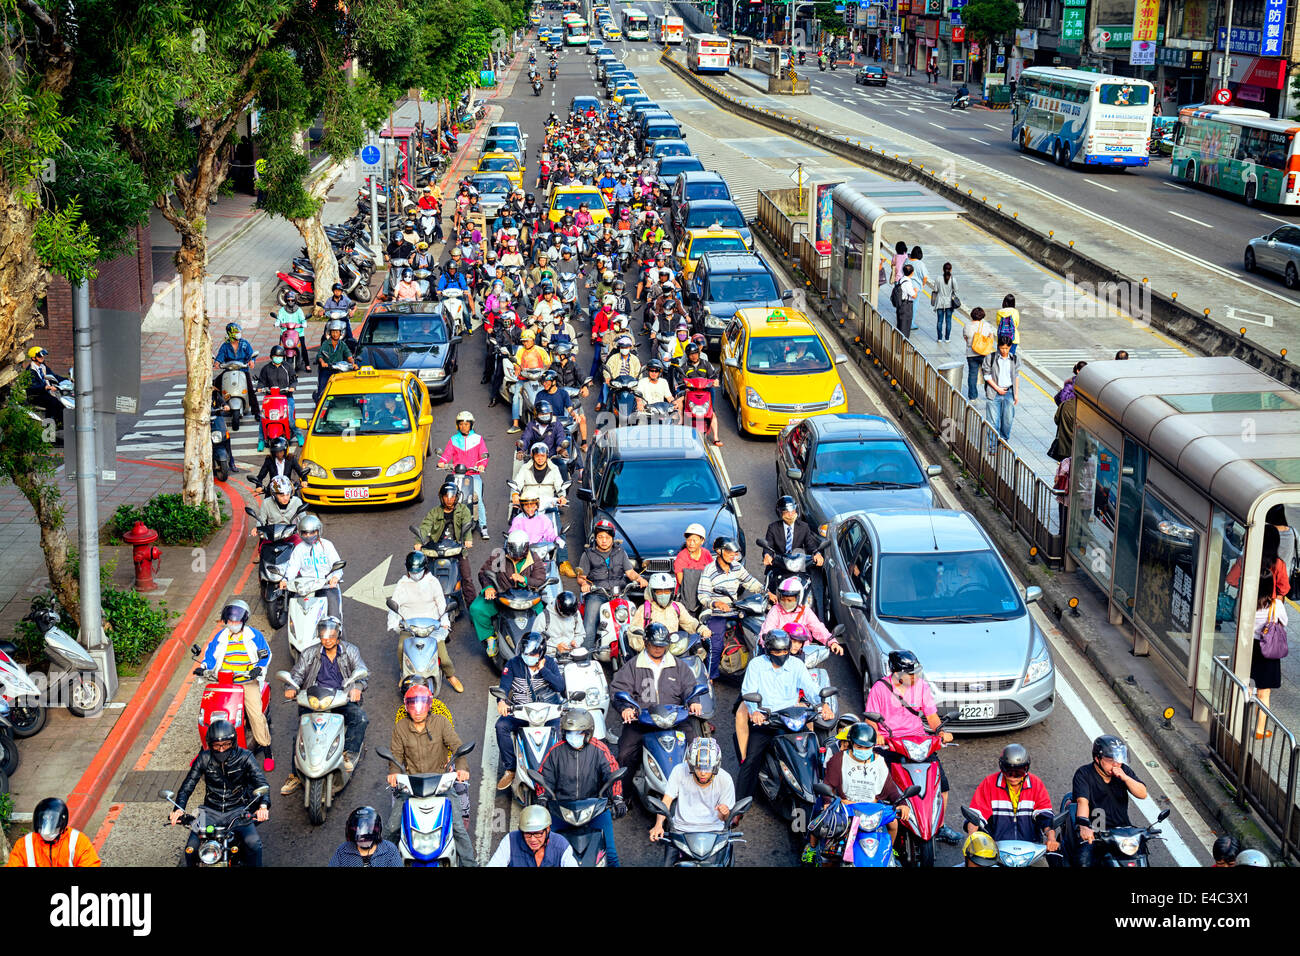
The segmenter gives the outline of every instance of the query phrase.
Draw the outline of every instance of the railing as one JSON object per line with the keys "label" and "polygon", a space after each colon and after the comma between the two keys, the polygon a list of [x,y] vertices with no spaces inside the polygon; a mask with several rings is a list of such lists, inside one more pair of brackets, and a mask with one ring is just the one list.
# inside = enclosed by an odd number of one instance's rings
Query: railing
{"label": "railing", "polygon": [[789,255],[795,254],[796,250],[795,245],[797,237],[801,231],[800,226],[806,231],[806,225],[794,221],[782,211],[768,191],[758,191],[757,220],[763,227],[778,243],[781,249]]}
{"label": "railing", "polygon": [[[1213,760],[1236,790],[1236,802],[1243,807],[1248,804],[1281,841],[1282,855],[1299,859],[1300,823],[1295,804],[1298,763],[1300,756],[1295,737],[1231,670],[1226,656],[1217,656],[1213,659],[1210,686],[1209,743]],[[1262,716],[1263,739],[1257,738]]]}
{"label": "railing", "polygon": [[829,256],[823,255],[817,250],[814,241],[810,239],[805,231],[798,236],[797,247],[798,259],[800,267],[804,274],[811,282],[813,287],[824,295],[827,291],[829,282],[830,262]]}

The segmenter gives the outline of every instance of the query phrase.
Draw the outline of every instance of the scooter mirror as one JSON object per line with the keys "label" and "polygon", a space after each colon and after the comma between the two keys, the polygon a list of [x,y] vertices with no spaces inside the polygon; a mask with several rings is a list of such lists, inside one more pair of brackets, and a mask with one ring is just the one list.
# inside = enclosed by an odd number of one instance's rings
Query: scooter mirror
{"label": "scooter mirror", "polygon": [[665,829],[669,829],[668,824],[670,816],[670,812],[666,805],[659,799],[647,793],[644,799],[647,810],[655,814],[661,815],[665,817]]}
{"label": "scooter mirror", "polygon": [[962,806],[960,809],[963,817],[967,822],[982,828],[984,824],[979,815],[968,807]]}
{"label": "scooter mirror", "polygon": [[259,798],[267,796],[270,792],[270,786],[260,786],[262,787],[255,788],[253,792],[253,796]]}
{"label": "scooter mirror", "polygon": [[200,646],[197,642],[190,647],[192,655],[196,657],[200,655],[202,651]]}
{"label": "scooter mirror", "polygon": [[508,694],[499,687],[494,686],[489,688],[489,693],[494,697],[503,701],[507,700]]}
{"label": "scooter mirror", "polygon": [[882,722],[883,718],[881,714],[877,712],[866,712],[863,714],[864,720],[874,723],[878,723]]}
{"label": "scooter mirror", "polygon": [[749,810],[753,803],[753,796],[740,799],[732,809],[728,822],[734,823],[741,816]]}
{"label": "scooter mirror", "polygon": [[838,693],[838,689],[832,686],[822,688],[819,692],[819,696],[824,700],[828,699],[837,695]]}
{"label": "scooter mirror", "polygon": [[822,782],[815,782],[813,785],[813,791],[821,796],[832,799],[836,796],[834,790],[828,785]]}
{"label": "scooter mirror", "polygon": [[245,509],[246,513],[255,518],[255,519],[259,517],[258,513],[251,508],[246,506]]}
{"label": "scooter mirror", "polygon": [[346,567],[346,561],[341,560],[332,564],[331,571],[341,570]]}
{"label": "scooter mirror", "polygon": [[1171,814],[1171,809],[1165,809],[1161,811],[1156,820],[1155,823],[1158,824],[1168,818]]}
{"label": "scooter mirror", "polygon": [[761,694],[755,693],[742,695],[742,699],[746,702],[761,706],[762,701]]}
{"label": "scooter mirror", "polygon": [[299,686],[296,681],[294,681],[289,671],[282,670],[276,673],[276,677],[286,683],[295,688]]}
{"label": "scooter mirror", "polygon": [[169,802],[173,802],[175,798],[175,792],[168,789],[160,789],[157,794],[160,798]]}
{"label": "scooter mirror", "polygon": [[921,786],[914,784],[907,788],[900,794],[899,799],[900,802],[904,800],[909,799],[917,795],[921,792]]}
{"label": "scooter mirror", "polygon": [[464,756],[474,750],[477,745],[471,741],[464,744],[454,752],[453,757],[457,757]]}

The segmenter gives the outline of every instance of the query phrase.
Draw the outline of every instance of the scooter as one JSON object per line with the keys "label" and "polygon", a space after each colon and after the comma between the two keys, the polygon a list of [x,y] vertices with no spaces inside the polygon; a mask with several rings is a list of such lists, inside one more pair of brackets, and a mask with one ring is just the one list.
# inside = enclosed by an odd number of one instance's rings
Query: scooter
{"label": "scooter", "polygon": [[471,330],[471,323],[469,319],[463,291],[457,288],[448,288],[438,293],[438,300],[442,303],[444,310],[451,319],[452,335],[467,335]]}
{"label": "scooter", "polygon": [[[548,722],[558,721],[568,708],[566,704],[542,702],[521,702],[511,706],[511,716],[524,725],[515,727],[512,736],[516,759],[516,770],[512,788],[515,799],[525,807],[535,802],[540,765],[547,752],[562,739],[557,726],[547,726]],[[498,700],[507,701],[508,695],[497,686],[489,686],[489,693]]]}
{"label": "scooter", "polygon": [[[1062,866],[1066,865],[1063,852],[1049,852],[1045,843],[1025,840],[998,840],[996,844],[1000,866],[1013,868]],[[1072,810],[1072,804],[1070,809],[1065,809],[1053,818],[1049,827],[1057,832],[1062,851],[1064,850],[1064,840],[1059,836],[1066,825]],[[986,823],[980,815],[971,809],[964,806],[960,808],[964,820],[987,833]]]}
{"label": "scooter", "polygon": [[644,709],[626,692],[615,695],[614,702],[619,711],[630,708],[636,711],[635,722],[644,733],[639,764],[635,769],[632,787],[643,807],[647,807],[647,796],[653,796],[661,800],[666,790],[668,779],[674,768],[686,759],[686,734],[678,729],[691,718],[688,705],[708,689],[697,686],[682,705],[657,704]]}
{"label": "scooter", "polygon": [[706,621],[718,618],[727,619],[728,625],[723,637],[723,648],[720,660],[720,673],[735,678],[742,677],[754,651],[760,642],[762,622],[767,614],[766,594],[756,593],[743,596],[732,603],[730,610],[724,611],[705,609],[702,613]]}
{"label": "scooter", "polygon": [[620,375],[612,378],[609,384],[609,396],[608,409],[614,411],[618,427],[631,424],[637,412],[637,404],[636,388],[639,380],[629,375]]}
{"label": "scooter", "polygon": [[33,600],[32,610],[24,619],[34,623],[43,636],[45,654],[50,662],[46,677],[48,700],[66,700],[69,711],[76,717],[95,716],[102,710],[106,701],[106,688],[95,660],[86,649],[59,627],[59,613],[51,604]]}
{"label": "scooter", "polygon": [[[460,862],[454,839],[454,814],[459,812],[459,802],[453,788],[457,779],[456,771],[450,769],[445,773],[411,774],[387,749],[376,747],[375,754],[400,768],[396,783],[392,788],[393,795],[407,795],[402,814],[399,846],[403,859],[412,867],[438,866],[443,867],[459,866]],[[452,767],[456,759],[469,753],[476,747],[475,742],[464,743],[452,756],[447,767]]]}
{"label": "scooter", "polygon": [[[804,729],[811,720],[815,728],[823,731],[833,726],[833,721],[825,721],[817,716],[817,707],[811,703],[794,705],[774,711],[763,707],[760,693],[743,694],[742,699],[749,704],[751,713],[760,713],[779,731],[766,752],[758,776],[759,785],[770,806],[783,820],[791,821],[801,812],[804,819],[810,819],[817,798],[812,785],[820,781],[823,771],[818,733]],[[837,695],[837,688],[825,687],[819,692],[822,702]]]}
{"label": "scooter", "polygon": [[955,98],[950,105],[950,109],[967,110],[970,105],[970,97],[967,95],[963,95]]}
{"label": "scooter", "polygon": [[[535,615],[534,610],[542,600],[542,594],[523,587],[518,587],[496,593],[497,612],[494,619],[494,632],[497,639],[496,653],[489,658],[490,665],[499,673],[517,654],[517,648],[524,635],[533,629]],[[547,586],[558,584],[558,578],[550,578]]]}
{"label": "scooter", "polygon": [[[467,611],[467,606],[464,600],[460,572],[460,557],[464,549],[463,545],[450,539],[439,541],[427,539],[418,547],[431,561],[431,571],[441,587],[446,602],[448,625],[452,624],[459,616]],[[413,525],[407,526],[418,540],[420,536],[418,529]],[[470,505],[472,514],[475,506]]]}
{"label": "scooter", "polygon": [[896,737],[877,713],[864,714],[867,720],[877,724],[884,739],[882,749],[901,758],[889,762],[889,780],[882,795],[892,799],[913,785],[920,786],[920,791],[908,800],[910,816],[900,831],[902,864],[909,867],[934,867],[934,836],[942,825],[943,805],[939,785],[938,753],[945,746],[940,735],[943,725],[958,715],[954,710],[942,718],[939,727],[924,736]]}
{"label": "scooter", "polygon": [[541,80],[535,78],[532,84],[533,94],[536,96],[540,96],[543,86]]}
{"label": "scooter", "polygon": [[430,689],[435,697],[440,694],[442,674],[438,653],[438,643],[450,638],[450,631],[441,620],[424,617],[403,618],[393,598],[388,598],[388,607],[399,615],[399,683],[408,676],[415,675]]}
{"label": "scooter", "polygon": [[349,703],[349,691],[353,685],[370,676],[364,667],[347,677],[341,690],[318,686],[300,688],[287,670],[278,672],[277,677],[297,691],[297,705],[312,711],[301,716],[294,751],[294,767],[303,782],[304,803],[310,822],[316,826],[323,824],[334,799],[348,783],[352,774],[343,768],[345,724],[341,711]]}
{"label": "scooter", "polygon": [[[270,793],[270,786],[262,786],[255,789],[243,812],[224,825],[217,825],[207,821],[205,812],[201,810],[198,814],[183,813],[180,824],[191,828],[192,832],[199,832],[204,835],[197,852],[200,867],[228,867],[240,864],[238,838],[234,828],[249,821],[253,816],[249,810]],[[178,809],[184,810],[175,800],[175,791],[161,788],[157,795]]]}
{"label": "scooter", "polygon": [[612,807],[609,795],[614,785],[626,776],[627,768],[619,767],[595,797],[580,800],[552,802],[554,810],[568,826],[563,835],[570,845],[580,867],[602,867],[607,865],[607,852],[602,829],[592,825],[593,821]]}
{"label": "scooter", "polygon": [[[219,387],[225,404],[229,409],[230,426],[232,431],[239,431],[242,417],[250,408],[249,397],[249,384],[248,365],[243,362],[233,361],[221,364],[222,373],[219,378]],[[260,353],[253,351],[253,358],[257,358]]]}
{"label": "scooter", "polygon": [[610,701],[608,686],[603,670],[586,647],[574,647],[566,654],[557,655],[556,660],[564,677],[566,693],[571,708],[586,709],[591,715],[595,725],[594,738],[607,741],[608,733],[606,714]]}
{"label": "scooter", "polygon": [[[296,524],[297,517],[305,509],[304,505],[295,511],[288,523],[259,524],[255,529],[259,537],[259,579],[261,583],[262,598],[266,607],[269,624],[273,631],[284,627],[288,620],[289,598],[288,591],[277,586],[284,579],[288,561],[293,548],[299,541]],[[250,506],[244,509],[256,522],[260,517]]]}
{"label": "scooter", "polygon": [[[303,339],[306,325],[302,322],[296,322],[282,326],[279,343],[285,352],[286,364],[291,368],[305,371],[308,367],[307,352]],[[273,321],[279,313],[269,313]]]}
{"label": "scooter", "polygon": [[[196,676],[201,677],[207,682],[201,698],[198,720],[198,731],[201,748],[206,749],[206,734],[211,723],[220,719],[228,720],[236,729],[236,746],[250,750],[253,740],[246,733],[243,683],[235,683],[233,671],[207,669],[200,664],[191,672]],[[249,679],[258,681],[268,666],[271,654],[258,657],[258,664],[249,673]],[[270,686],[262,681],[261,690],[261,704],[263,713],[269,718]],[[196,642],[191,648],[192,657],[197,660],[202,657],[204,648]],[[269,771],[274,769],[273,761],[268,760],[264,770]]]}
{"label": "scooter", "polygon": [[226,482],[234,466],[234,462],[226,447],[229,434],[224,413],[218,409],[213,409],[211,413],[211,431],[213,475],[217,481]]}
{"label": "scooter", "polygon": [[799,65],[804,65],[806,61],[806,52],[801,49],[798,53],[798,61]]}
{"label": "scooter", "polygon": [[287,590],[293,592],[289,602],[288,625],[288,638],[292,660],[296,662],[298,657],[308,648],[318,643],[317,625],[326,614],[328,603],[327,596],[316,592],[324,590],[329,576],[347,566],[345,560],[333,563],[326,577],[320,577],[300,575],[295,581],[289,582]]}
{"label": "scooter", "polygon": [[702,436],[706,436],[709,432],[714,412],[711,380],[700,378],[688,378],[684,380],[685,394],[683,409],[683,424],[690,425]]}
{"label": "scooter", "polygon": [[281,437],[290,442],[293,438],[293,423],[290,418],[288,396],[295,389],[291,386],[286,388],[275,387],[259,390],[261,415],[265,440],[268,444],[276,438]]}
{"label": "scooter", "polygon": [[[600,606],[597,633],[597,644],[593,655],[597,661],[610,664],[612,672],[621,668],[629,653],[628,634],[634,609],[630,601],[623,593],[633,586],[629,583],[612,588],[594,585],[588,593],[603,596],[606,602]],[[585,613],[585,599],[582,606]]]}
{"label": "scooter", "polygon": [[[1116,827],[1108,830],[1094,829],[1093,854],[1103,853],[1104,860],[1100,865],[1109,868],[1145,868],[1150,866],[1147,840],[1159,838],[1160,832],[1157,826],[1171,815],[1171,809],[1163,809],[1149,827],[1136,826]],[[1072,794],[1066,794],[1061,803],[1064,828],[1069,832],[1059,839],[1063,847],[1070,847],[1068,859],[1069,865],[1078,867],[1079,863],[1073,849],[1077,844],[1078,838],[1075,820],[1075,801]]]}
{"label": "scooter", "polygon": [[6,700],[0,697],[0,777],[6,781],[15,775],[20,764],[21,756],[12,733],[12,725],[8,718],[10,711],[10,706]]}
{"label": "scooter", "polygon": [[676,867],[734,867],[734,845],[748,843],[737,828],[744,814],[752,807],[753,797],[740,798],[729,813],[723,829],[715,831],[683,832],[675,828],[670,809],[655,797],[647,797],[646,802],[648,812],[664,816],[664,837],[677,855],[672,865]]}
{"label": "scooter", "polygon": [[809,831],[819,839],[816,849],[817,865],[823,867],[899,867],[887,826],[898,818],[897,808],[919,793],[921,787],[913,785],[890,802],[878,803],[863,802],[844,804],[829,785],[819,781],[813,785],[814,792],[829,802],[809,823]]}
{"label": "scooter", "polygon": [[0,705],[8,708],[7,718],[12,737],[16,739],[30,738],[42,730],[48,719],[48,711],[44,705],[41,690],[28,674],[26,668],[15,659],[16,645],[7,641],[0,641]]}

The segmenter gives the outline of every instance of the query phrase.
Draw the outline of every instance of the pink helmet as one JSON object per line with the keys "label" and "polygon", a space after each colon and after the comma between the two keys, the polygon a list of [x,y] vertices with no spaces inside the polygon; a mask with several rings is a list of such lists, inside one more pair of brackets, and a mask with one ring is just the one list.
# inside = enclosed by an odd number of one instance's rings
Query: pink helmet
{"label": "pink helmet", "polygon": [[808,630],[806,626],[799,622],[788,622],[782,629],[789,637],[792,642],[797,641],[803,643],[807,643],[810,639]]}

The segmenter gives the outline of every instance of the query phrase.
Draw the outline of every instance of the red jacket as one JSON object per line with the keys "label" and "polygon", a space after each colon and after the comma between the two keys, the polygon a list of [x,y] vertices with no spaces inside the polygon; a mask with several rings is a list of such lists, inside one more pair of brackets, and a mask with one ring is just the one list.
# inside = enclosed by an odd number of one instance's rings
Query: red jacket
{"label": "red jacket", "polygon": [[591,334],[594,340],[604,333],[609,330],[612,317],[612,313],[603,306],[594,315],[592,321],[592,329]]}
{"label": "red jacket", "polygon": [[1053,815],[1053,806],[1049,792],[1039,777],[1031,773],[1027,775],[1020,792],[1018,805],[1014,810],[1002,773],[988,775],[978,786],[971,801],[970,807],[986,821],[989,833],[996,840],[1025,840],[1042,843],[1041,827],[1050,825]]}

